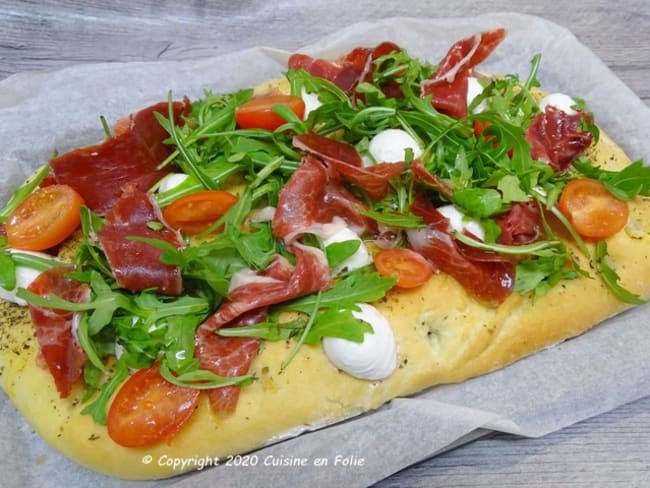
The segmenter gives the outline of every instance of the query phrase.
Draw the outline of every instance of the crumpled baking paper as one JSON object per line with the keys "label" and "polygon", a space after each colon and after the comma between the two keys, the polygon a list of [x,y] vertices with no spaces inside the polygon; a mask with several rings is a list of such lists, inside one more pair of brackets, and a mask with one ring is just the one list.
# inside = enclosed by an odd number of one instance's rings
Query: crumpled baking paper
{"label": "crumpled baking paper", "polygon": [[[413,397],[395,399],[380,410],[278,443],[218,465],[163,481],[127,482],[98,475],[70,461],[45,444],[22,419],[5,395],[0,396],[0,465],[4,484],[11,486],[179,487],[292,486],[367,486],[423,459],[494,430],[526,436],[540,436],[650,394],[647,352],[650,348],[649,309],[642,305],[599,325],[584,335],[538,353],[501,370],[457,385],[438,386]],[[219,93],[250,86],[278,76],[284,70],[289,53],[264,47],[214,57],[176,62],[88,64],[47,72],[18,74],[0,82],[0,125],[2,129],[0,202],[6,202],[13,188],[47,160],[55,148],[60,152],[103,139],[99,114],[112,122],[147,105],[167,98],[168,89],[176,96],[199,97],[206,88]],[[427,19],[395,18],[352,25],[300,51],[330,59],[359,45],[372,46],[388,39],[407,49],[413,55],[437,63],[455,40],[489,28],[507,27],[509,36],[480,68],[487,72],[528,74],[532,55],[543,54],[539,78],[544,89],[583,98],[596,116],[597,123],[635,159],[650,160],[650,109],[569,31],[538,17],[506,13],[459,19]],[[170,462],[158,459],[146,459],[142,462]]]}

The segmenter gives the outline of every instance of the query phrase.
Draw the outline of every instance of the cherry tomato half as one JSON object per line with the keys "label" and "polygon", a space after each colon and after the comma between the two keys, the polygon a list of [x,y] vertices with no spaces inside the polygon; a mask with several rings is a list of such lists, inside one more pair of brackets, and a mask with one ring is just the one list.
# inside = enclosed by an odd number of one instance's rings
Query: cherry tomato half
{"label": "cherry tomato half", "polygon": [[587,178],[580,178],[569,182],[564,188],[559,201],[559,208],[562,213],[570,222],[578,233],[585,238],[600,239],[608,238],[620,231],[626,225],[629,214],[627,203],[618,199],[611,194],[601,182]]}
{"label": "cherry tomato half", "polygon": [[273,131],[286,122],[284,118],[272,111],[273,106],[278,105],[284,105],[291,109],[301,120],[304,116],[305,104],[301,97],[288,95],[272,94],[256,96],[248,102],[237,108],[235,113],[235,117],[238,127],[245,129],[251,129],[255,128]]}
{"label": "cherry tomato half", "polygon": [[379,273],[383,276],[389,276],[397,278],[397,286],[401,288],[415,288],[427,282],[433,276],[433,269],[430,263],[421,255],[409,249],[403,248],[395,248],[393,249],[384,249],[378,252],[374,257],[374,263]]}
{"label": "cherry tomato half", "polygon": [[83,199],[72,187],[62,184],[54,184],[44,187],[38,188],[19,205],[9,217],[5,225],[8,242],[11,247],[24,250],[41,251],[53,247],[68,238],[80,224],[80,207],[84,204]]}
{"label": "cherry tomato half", "polygon": [[171,439],[189,419],[196,408],[200,390],[178,386],[168,382],[160,374],[156,363],[150,368],[137,371],[121,387],[110,406],[107,418],[107,431],[112,440],[122,446],[132,448],[150,446],[162,441]]}
{"label": "cherry tomato half", "polygon": [[234,195],[228,192],[219,190],[206,190],[182,197],[174,201],[163,210],[163,216],[169,225],[188,235],[197,235],[218,219],[225,213],[237,202],[238,198]]}

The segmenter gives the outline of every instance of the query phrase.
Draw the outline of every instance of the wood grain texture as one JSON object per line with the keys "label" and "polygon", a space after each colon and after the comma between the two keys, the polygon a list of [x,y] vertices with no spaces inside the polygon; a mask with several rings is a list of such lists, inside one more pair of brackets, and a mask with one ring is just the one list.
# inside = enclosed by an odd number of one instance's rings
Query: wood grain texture
{"label": "wood grain texture", "polygon": [[[424,0],[406,2],[370,0],[335,0],[324,2],[292,0],[192,1],[120,0],[109,2],[98,0],[27,1],[3,0],[0,4],[0,79],[18,72],[60,67],[82,62],[151,60],[196,57],[261,45],[293,50],[353,22],[397,16],[426,17],[453,17],[500,11],[515,11],[541,16],[568,28],[613,70],[646,104],[650,105],[650,4],[647,0],[625,1],[584,0],[579,2],[559,2],[555,0],[498,0],[489,2]],[[394,475],[377,485],[383,487],[516,487],[617,487],[650,486],[650,397],[538,439],[524,439],[502,434],[495,434],[428,460]]]}

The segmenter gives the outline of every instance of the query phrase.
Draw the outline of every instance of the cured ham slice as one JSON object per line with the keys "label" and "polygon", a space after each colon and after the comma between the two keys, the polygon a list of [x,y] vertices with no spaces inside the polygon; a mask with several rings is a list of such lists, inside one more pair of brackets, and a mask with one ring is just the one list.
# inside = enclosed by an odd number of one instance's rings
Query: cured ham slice
{"label": "cured ham slice", "polygon": [[311,132],[293,137],[293,146],[320,157],[348,181],[362,188],[371,199],[378,200],[386,196],[391,179],[400,175],[404,170],[405,166],[403,162],[389,163],[382,163],[368,167],[363,167],[361,157],[355,147],[350,144],[319,135]]}
{"label": "cured ham slice", "polygon": [[[382,42],[374,48],[358,47],[333,62],[298,53],[290,56],[288,63],[289,69],[303,69],[312,75],[326,79],[337,85],[340,89],[349,94],[353,92],[357,85],[362,81],[370,81],[374,70],[373,60],[401,49],[393,42]],[[391,85],[388,90],[392,95],[401,94]]]}
{"label": "cured ham slice", "polygon": [[271,276],[275,280],[253,281],[242,285],[232,290],[229,294],[229,299],[221,305],[218,310],[199,328],[207,328],[213,331],[234,320],[246,312],[262,307],[276,304],[329,288],[332,282],[326,258],[320,249],[298,244],[293,244],[290,249],[296,258],[295,267],[290,274],[284,272],[278,273],[274,265],[271,265],[268,272],[261,272],[262,276]]}
{"label": "cured ham slice", "polygon": [[438,110],[452,117],[461,118],[467,116],[467,94],[468,86],[467,79],[473,68],[482,62],[489,56],[505,37],[506,33],[505,29],[495,29],[497,30],[483,32],[460,40],[453,44],[445,56],[440,62],[437,69],[429,80],[422,82],[421,89],[421,97],[432,96],[432,105]]}
{"label": "cured ham slice", "polygon": [[413,161],[411,165],[411,170],[414,180],[424,184],[429,187],[437,191],[442,195],[450,200],[452,199],[453,193],[452,188],[439,177],[426,169],[422,161],[418,159]]}
{"label": "cured ham slice", "polygon": [[343,219],[350,228],[360,235],[376,228],[375,222],[361,214],[368,209],[364,204],[351,194],[342,184],[338,176],[330,171],[317,159],[308,154],[303,160],[298,169],[294,172],[289,181],[279,193],[278,204],[272,222],[273,234],[289,243],[303,233],[315,233],[320,234],[325,226],[329,224],[337,217]]}
{"label": "cured ham slice", "polygon": [[[332,282],[326,260],[320,249],[297,245],[291,246],[296,258],[296,266],[292,270],[285,258],[278,258],[260,275],[272,279],[268,280],[252,280],[239,286],[231,291],[229,300],[222,304],[219,309],[198,328],[195,338],[196,356],[201,361],[201,367],[220,375],[230,377],[246,374],[252,361],[258,352],[260,341],[255,338],[221,337],[213,333],[219,328],[250,325],[264,320],[266,307],[329,288]],[[239,387],[229,386],[208,391],[212,409],[218,413],[229,413],[235,410],[239,393]]]}
{"label": "cured ham slice", "polygon": [[535,159],[546,162],[556,171],[562,171],[568,168],[571,164],[584,150],[590,146],[593,140],[592,134],[581,129],[583,122],[588,118],[587,114],[580,112],[569,114],[549,104],[543,112],[535,117],[525,133],[526,140],[531,144],[531,156]]}
{"label": "cured ham slice", "polygon": [[507,245],[521,245],[531,243],[537,241],[543,234],[543,226],[539,208],[535,201],[531,201],[526,203],[515,202],[507,213],[499,216],[495,219],[501,230],[498,240],[499,243]]}
{"label": "cured ham slice", "polygon": [[[208,327],[200,327],[197,331],[195,342],[195,353],[201,364],[201,368],[208,370],[220,376],[233,377],[247,374],[251,363],[259,351],[261,340],[257,338],[235,337],[225,337],[217,335]],[[234,412],[239,398],[240,386],[227,386],[213,389],[207,391],[211,407],[215,413],[226,414]],[[225,327],[241,327],[258,323],[266,320],[266,308],[261,308],[256,310],[252,310],[242,315],[232,323]]]}
{"label": "cured ham slice", "polygon": [[498,254],[467,247],[456,240],[450,232],[448,220],[420,195],[411,206],[411,212],[423,218],[428,227],[407,231],[408,240],[412,249],[429,259],[436,269],[449,275],[458,281],[473,296],[490,305],[497,305],[503,302],[512,292],[514,285],[515,266],[510,260]]}
{"label": "cured ham slice", "polygon": [[[53,159],[49,163],[57,182],[70,185],[82,196],[87,206],[100,215],[104,215],[117,201],[125,185],[132,184],[145,191],[164,176],[169,170],[158,170],[157,167],[172,151],[162,142],[169,136],[154,116],[155,111],[167,115],[167,102],[162,102],[142,110],[122,122],[119,134],[99,144],[73,150]],[[181,116],[188,107],[185,102],[176,102],[174,106],[175,122],[180,122]]]}
{"label": "cured ham slice", "polygon": [[183,240],[177,232],[167,228],[155,230],[150,226],[152,222],[160,222],[159,212],[148,194],[134,187],[129,187],[113,207],[107,214],[104,227],[98,232],[97,237],[110,265],[118,285],[130,291],[139,291],[155,287],[161,294],[178,295],[182,292],[181,268],[161,263],[160,258],[163,251],[146,243],[129,239],[134,236],[164,240],[179,248],[183,245]]}
{"label": "cured ham slice", "polygon": [[[69,396],[72,387],[82,377],[83,367],[88,357],[78,343],[73,332],[74,324],[78,317],[76,313],[41,307],[29,304],[29,312],[36,331],[36,335],[44,361],[54,380],[57,389],[61,398]],[[50,269],[42,273],[29,285],[28,290],[44,297],[54,295],[71,302],[80,303],[89,302],[91,290],[88,285],[64,276],[75,269],[71,266],[62,266]]]}

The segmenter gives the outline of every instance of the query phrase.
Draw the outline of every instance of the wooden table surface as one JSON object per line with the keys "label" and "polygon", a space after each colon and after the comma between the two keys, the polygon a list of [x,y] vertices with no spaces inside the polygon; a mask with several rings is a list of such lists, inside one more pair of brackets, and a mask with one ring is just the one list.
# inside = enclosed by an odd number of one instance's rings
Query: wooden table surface
{"label": "wooden table surface", "polygon": [[[265,45],[292,50],[357,21],[399,16],[424,17],[451,17],[493,12],[512,11],[538,15],[568,28],[603,60],[646,104],[650,104],[650,5],[647,0],[631,1],[584,0],[577,2],[542,0],[476,2],[467,0],[400,1],[360,0],[306,1],[290,0],[274,2],[267,0],[215,1],[201,0],[182,2],[159,0],[104,2],[100,0],[25,1],[3,0],[0,4],[0,80],[14,73],[95,61],[178,59],[232,51],[251,46]],[[409,468],[379,483],[381,487],[425,486],[430,487],[493,487],[520,486],[535,487],[650,486],[650,398],[645,398],[541,438],[528,439],[502,434],[493,434]]]}

